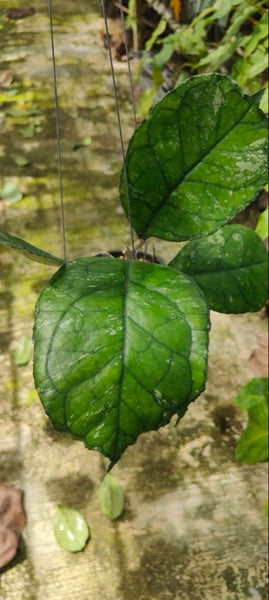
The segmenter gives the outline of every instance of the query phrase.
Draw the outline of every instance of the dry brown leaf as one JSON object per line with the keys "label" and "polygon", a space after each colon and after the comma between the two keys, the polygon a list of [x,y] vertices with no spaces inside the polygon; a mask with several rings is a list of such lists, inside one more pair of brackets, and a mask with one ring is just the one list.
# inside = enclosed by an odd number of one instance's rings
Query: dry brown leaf
{"label": "dry brown leaf", "polygon": [[20,535],[25,525],[26,521],[24,510],[22,504],[22,491],[13,487],[9,487],[1,484],[0,487],[0,568],[8,564],[15,556],[17,552],[18,544]]}
{"label": "dry brown leaf", "polygon": [[11,84],[13,80],[13,74],[8,70],[1,70],[0,73],[0,88],[8,88]]}

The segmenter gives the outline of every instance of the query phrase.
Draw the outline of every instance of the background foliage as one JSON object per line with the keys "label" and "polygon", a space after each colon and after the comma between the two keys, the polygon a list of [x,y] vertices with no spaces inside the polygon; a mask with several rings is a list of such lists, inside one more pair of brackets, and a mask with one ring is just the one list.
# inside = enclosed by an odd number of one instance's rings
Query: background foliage
{"label": "background foliage", "polygon": [[[150,69],[152,78],[152,86],[143,94],[140,110],[141,117],[146,114],[161,86],[172,87],[191,75],[209,72],[218,72],[230,75],[247,93],[254,93],[262,88],[269,89],[266,77],[268,42],[268,0],[257,1],[253,0],[196,0],[172,0],[171,14],[163,3],[152,0],[145,0],[148,5],[158,11],[158,22],[145,44],[140,69]],[[262,110],[268,111],[267,92],[262,98]],[[133,28],[135,22],[132,9],[128,25]],[[129,4],[132,8],[135,0],[130,0]]]}

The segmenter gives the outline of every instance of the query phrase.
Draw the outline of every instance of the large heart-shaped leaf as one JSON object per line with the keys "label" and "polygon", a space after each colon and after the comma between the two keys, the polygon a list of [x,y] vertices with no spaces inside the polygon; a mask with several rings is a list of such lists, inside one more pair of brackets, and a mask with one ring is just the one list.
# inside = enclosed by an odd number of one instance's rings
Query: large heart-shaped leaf
{"label": "large heart-shaped leaf", "polygon": [[189,274],[201,288],[208,301],[210,308],[217,311],[227,313],[240,313],[259,310],[264,304],[267,298],[268,289],[267,284],[267,272],[268,266],[266,246],[257,234],[252,230],[240,225],[227,225],[211,235],[189,242],[170,263],[170,265]]}
{"label": "large heart-shaped leaf", "polygon": [[[258,107],[256,96],[246,96],[229,77],[217,74],[192,77],[167,94],[153,107],[148,116],[135,132],[130,142],[126,158],[126,168],[132,225],[141,239],[152,235],[172,241],[191,239],[216,230],[252,201],[266,181],[267,173],[266,161],[267,151],[267,120]],[[122,204],[127,213],[127,201],[124,172],[122,172],[120,188]]]}
{"label": "large heart-shaped leaf", "polygon": [[128,445],[134,443],[139,434],[145,431],[158,428],[167,423],[173,414],[183,415],[188,405],[204,388],[206,364],[208,328],[208,310],[204,297],[195,283],[186,275],[164,266],[134,261],[123,261],[111,258],[79,258],[60,269],[41,293],[36,308],[34,335],[35,348],[34,365],[34,376],[37,389],[46,411],[57,429],[66,430],[83,441],[87,447],[99,450],[109,457],[113,465]]}

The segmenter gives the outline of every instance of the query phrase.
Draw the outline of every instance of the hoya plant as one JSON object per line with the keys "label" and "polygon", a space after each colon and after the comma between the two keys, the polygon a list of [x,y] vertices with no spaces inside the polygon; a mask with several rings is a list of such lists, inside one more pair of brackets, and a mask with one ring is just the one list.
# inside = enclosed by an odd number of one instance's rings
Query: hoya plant
{"label": "hoya plant", "polygon": [[130,142],[120,180],[120,199],[138,239],[135,243],[135,249],[151,236],[170,241],[186,242],[168,265],[138,260],[135,250],[123,253],[123,261],[112,256],[79,257],[69,263],[2,231],[0,241],[6,246],[23,253],[30,258],[60,267],[41,293],[36,304],[34,330],[34,375],[35,385],[45,410],[57,430],[67,431],[90,449],[98,450],[110,459],[110,466],[116,463],[127,446],[134,443],[140,434],[167,424],[173,415],[183,416],[188,406],[205,389],[210,309],[227,313],[240,313],[260,310],[266,299],[266,267],[267,253],[264,243],[255,232],[243,226],[226,224],[240,211],[253,201],[266,182],[266,118],[259,108],[260,95],[248,96],[227,76],[210,74],[191,78],[163,97],[136,130]]}

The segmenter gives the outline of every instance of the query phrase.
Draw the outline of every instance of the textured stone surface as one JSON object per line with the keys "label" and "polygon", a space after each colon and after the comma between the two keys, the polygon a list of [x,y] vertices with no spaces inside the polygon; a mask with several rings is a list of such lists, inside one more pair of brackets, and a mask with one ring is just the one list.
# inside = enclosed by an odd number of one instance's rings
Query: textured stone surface
{"label": "textured stone surface", "polygon": [[[208,381],[205,393],[193,404],[177,428],[172,423],[158,432],[142,435],[135,446],[129,448],[113,471],[126,491],[126,507],[121,520],[111,523],[100,513],[97,489],[107,464],[97,453],[87,451],[82,444],[54,431],[48,422],[33,387],[31,365],[15,368],[12,355],[22,333],[31,335],[34,304],[42,285],[55,270],[0,251],[1,284],[0,295],[0,379],[1,391],[0,414],[0,482],[24,489],[27,525],[16,559],[0,575],[0,600],[259,600],[266,599],[266,537],[267,521],[263,508],[266,498],[266,465],[248,466],[234,462],[234,447],[243,425],[244,415],[234,406],[233,396],[252,375],[250,357],[258,346],[257,336],[265,333],[267,322],[258,314],[232,316],[213,314]],[[62,142],[68,254],[71,258],[125,245],[128,240],[128,228],[119,208],[116,186],[121,162],[107,58],[99,31],[101,27],[97,2],[54,2],[55,11],[60,103],[62,107]],[[38,0],[35,4],[36,14],[13,24],[12,32],[1,31],[1,69],[10,69],[16,78],[32,78],[42,114],[43,133],[25,141],[11,125],[1,142],[2,179],[16,176],[26,195],[19,204],[1,206],[0,218],[6,229],[55,254],[61,252],[61,239],[51,72],[46,4]],[[52,521],[59,503],[66,503],[80,510],[90,524],[92,537],[84,553],[71,555],[60,548],[54,539]],[[119,65],[125,136],[131,133],[131,114],[127,98],[127,82],[124,65]],[[9,159],[12,154],[24,150],[32,164],[27,171],[19,171]],[[85,135],[92,137],[92,145],[73,153],[72,144]],[[156,250],[169,260],[173,255],[175,246],[156,243]],[[16,6],[17,2],[3,1],[0,10]]]}

